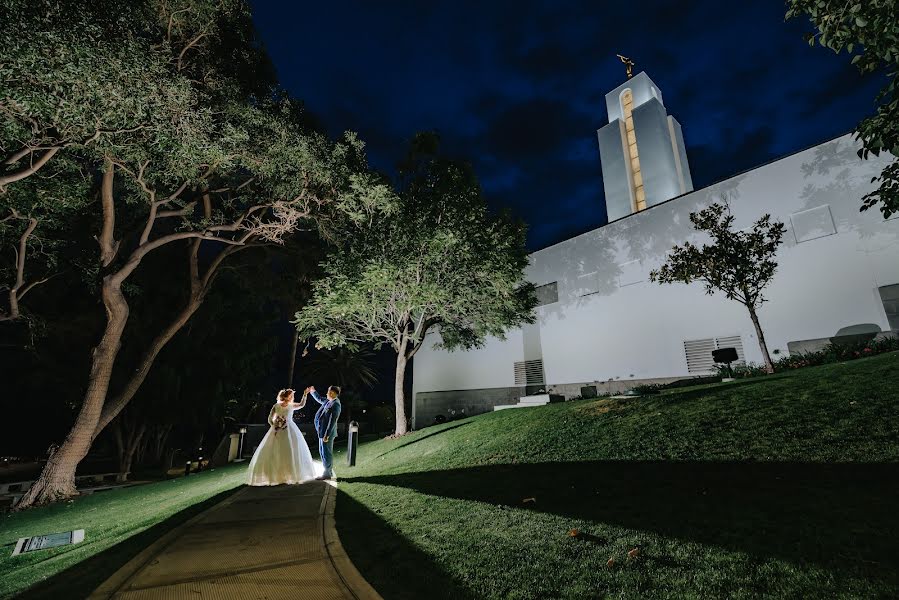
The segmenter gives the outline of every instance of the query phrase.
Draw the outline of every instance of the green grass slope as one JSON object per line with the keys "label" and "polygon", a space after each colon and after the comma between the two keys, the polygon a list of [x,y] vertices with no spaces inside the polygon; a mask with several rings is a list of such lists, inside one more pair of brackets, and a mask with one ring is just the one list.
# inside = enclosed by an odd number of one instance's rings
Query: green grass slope
{"label": "green grass slope", "polygon": [[[356,566],[385,598],[718,598],[899,597],[899,353],[806,369],[774,376],[688,389],[632,400],[585,400],[529,409],[502,411],[428,428],[397,440],[382,440],[361,446],[356,468],[337,467],[341,479],[336,516],[341,539]],[[634,559],[626,553],[639,547]]]}
{"label": "green grass slope", "polygon": [[[83,598],[129,560],[166,531],[196,514],[245,482],[246,463],[208,471],[177,479],[97,493],[72,500],[16,513],[0,514],[0,599],[23,595],[29,598]],[[10,556],[19,537],[67,531],[74,529],[85,529],[85,539],[82,543],[15,556]]]}

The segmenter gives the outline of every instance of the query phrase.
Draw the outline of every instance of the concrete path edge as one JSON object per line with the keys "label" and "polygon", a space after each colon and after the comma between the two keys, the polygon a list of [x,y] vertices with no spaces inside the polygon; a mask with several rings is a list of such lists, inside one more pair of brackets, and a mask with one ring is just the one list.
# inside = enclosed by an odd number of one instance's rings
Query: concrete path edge
{"label": "concrete path edge", "polygon": [[243,488],[232,493],[224,500],[211,506],[184,522],[171,529],[149,545],[114,573],[89,595],[87,600],[106,600],[111,598],[124,587],[127,582],[145,566],[151,562],[156,556],[160,554],[172,543],[179,538],[183,530],[201,520],[212,510],[217,507],[230,502],[239,495]]}
{"label": "concrete path edge", "polygon": [[340,541],[336,526],[335,511],[337,486],[337,482],[328,482],[329,484],[323,496],[321,511],[322,539],[324,546],[325,553],[329,558],[336,573],[351,595],[358,600],[383,600],[382,596],[367,582],[349,558]]}
{"label": "concrete path edge", "polygon": [[[341,543],[336,529],[335,512],[337,482],[328,482],[321,502],[319,516],[322,529],[322,541],[324,553],[329,559],[338,577],[350,595],[358,600],[383,600],[382,596],[366,581],[350,560]],[[203,519],[209,511],[231,502],[240,495],[245,487],[237,491],[221,502],[210,507],[167,532],[144,549],[115,572],[90,594],[87,600],[110,600],[126,585],[130,579],[181,536],[183,530]]]}

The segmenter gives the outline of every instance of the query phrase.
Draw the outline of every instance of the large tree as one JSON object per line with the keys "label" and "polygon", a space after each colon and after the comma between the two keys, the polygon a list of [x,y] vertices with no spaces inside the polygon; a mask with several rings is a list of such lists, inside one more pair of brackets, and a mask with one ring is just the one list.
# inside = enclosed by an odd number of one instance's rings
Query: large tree
{"label": "large tree", "polygon": [[775,257],[785,231],[783,223],[772,221],[770,215],[764,215],[748,230],[734,231],[732,227],[734,219],[726,202],[713,204],[698,212],[689,214],[695,229],[711,236],[711,243],[698,246],[690,242],[672,248],[664,265],[650,273],[650,280],[661,284],[701,282],[705,285],[706,293],[710,295],[719,290],[729,299],[738,301],[747,308],[756,333],[767,372],[773,374],[774,370],[757,313],[758,309],[765,301],[763,291],[775,274],[777,267]]}
{"label": "large tree", "polygon": [[[333,220],[363,220],[391,197],[389,190],[368,175],[360,141],[350,134],[337,144],[308,129],[295,103],[281,97],[265,75],[268,62],[253,34],[247,5],[239,1],[141,2],[138,18],[120,24],[126,33],[117,33],[152,53],[162,48],[167,58],[157,71],[149,71],[150,83],[175,81],[180,94],[162,98],[161,118],[120,130],[66,150],[83,162],[86,172],[99,174],[97,201],[90,206],[96,220],[98,249],[95,262],[100,296],[106,312],[105,328],[93,352],[84,397],[72,430],[50,459],[37,482],[21,500],[19,508],[74,495],[74,471],[99,433],[128,403],[143,382],[158,353],[199,308],[222,264],[240,250],[259,244],[280,244],[285,236],[302,229],[329,226]],[[189,272],[187,302],[172,311],[169,321],[148,345],[136,369],[112,398],[107,398],[130,311],[126,290],[129,280],[147,256],[171,244],[185,244]],[[136,96],[157,94],[156,88],[132,90],[117,102],[126,105]],[[86,61],[112,79],[116,66]],[[38,96],[26,80],[15,92],[27,97]],[[29,114],[32,104],[12,98],[20,113]],[[44,51],[64,54],[68,49],[52,46]],[[59,81],[59,96],[66,98],[65,81]],[[68,36],[48,40],[50,44],[64,43]]]}
{"label": "large tree", "polygon": [[813,46],[817,43],[838,53],[844,50],[852,57],[851,61],[863,73],[884,73],[887,82],[877,97],[877,108],[875,114],[861,121],[857,128],[857,137],[863,143],[859,156],[867,159],[869,154],[879,155],[883,151],[889,151],[894,158],[872,182],[880,183],[878,188],[864,196],[861,211],[878,205],[885,218],[899,211],[899,2],[895,0],[787,0],[787,18],[807,17],[817,31],[806,35],[807,42]]}
{"label": "large tree", "polygon": [[490,213],[475,175],[469,166],[443,158],[438,154],[434,135],[424,133],[413,140],[412,148],[400,171],[399,209],[393,214],[376,217],[368,226],[346,234],[343,244],[324,264],[325,277],[316,282],[313,301],[295,315],[300,337],[317,339],[317,346],[325,348],[368,343],[391,346],[397,353],[395,387],[396,435],[406,434],[407,428],[403,383],[407,365],[421,347],[429,330],[438,327],[444,349],[478,347],[489,336],[503,337],[505,330],[533,320],[536,301],[532,285],[523,280],[527,260],[524,225],[505,214]]}

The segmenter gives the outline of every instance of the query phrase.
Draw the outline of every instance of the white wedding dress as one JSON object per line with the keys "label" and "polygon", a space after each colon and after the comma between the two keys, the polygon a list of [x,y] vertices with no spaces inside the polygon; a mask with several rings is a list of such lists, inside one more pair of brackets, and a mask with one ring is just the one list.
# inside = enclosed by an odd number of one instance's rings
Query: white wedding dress
{"label": "white wedding dress", "polygon": [[[293,420],[292,414],[300,405],[293,403],[285,405],[276,402],[268,417],[270,428],[261,441],[250,462],[248,470],[248,486],[267,486],[283,484],[298,484],[315,478],[318,474],[307,444],[300,430]],[[276,415],[285,418],[287,425],[284,429],[276,430],[273,425]]]}

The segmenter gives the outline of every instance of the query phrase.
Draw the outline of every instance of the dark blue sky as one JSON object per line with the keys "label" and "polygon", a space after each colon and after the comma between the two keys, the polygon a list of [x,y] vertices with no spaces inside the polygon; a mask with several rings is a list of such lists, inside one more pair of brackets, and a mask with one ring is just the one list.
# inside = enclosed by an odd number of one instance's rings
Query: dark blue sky
{"label": "dark blue sky", "polygon": [[661,88],[667,109],[682,124],[694,185],[698,188],[846,132],[872,110],[879,80],[859,77],[845,56],[809,46],[802,39],[808,23],[783,20],[785,5],[780,1],[723,2],[719,0],[599,2],[480,1],[296,2],[253,0],[255,21],[285,87],[319,117],[334,135],[346,129],[357,131],[368,146],[370,161],[389,173],[415,131],[438,130],[446,152],[473,162],[492,205],[509,207],[530,225],[528,248],[536,250],[605,223],[601,173],[595,130],[608,121],[603,96],[626,78],[615,53],[629,55]]}

